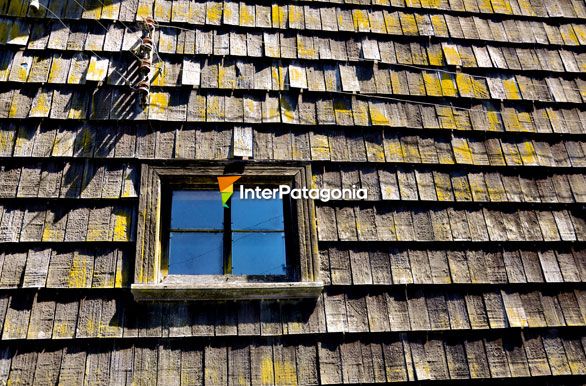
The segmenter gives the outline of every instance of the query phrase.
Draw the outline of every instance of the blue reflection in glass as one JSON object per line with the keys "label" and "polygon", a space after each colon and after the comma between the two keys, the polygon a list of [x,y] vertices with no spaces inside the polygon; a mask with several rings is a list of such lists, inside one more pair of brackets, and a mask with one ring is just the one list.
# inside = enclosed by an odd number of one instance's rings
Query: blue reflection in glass
{"label": "blue reflection in glass", "polygon": [[235,275],[286,275],[285,232],[255,233],[247,233],[233,233],[232,250],[232,273]]}
{"label": "blue reflection in glass", "polygon": [[232,216],[232,230],[284,230],[283,207],[283,203],[282,199],[240,199],[238,194],[234,194],[231,204]]}
{"label": "blue reflection in glass", "polygon": [[223,275],[223,233],[170,232],[169,257],[169,274],[188,275]]}
{"label": "blue reflection in glass", "polygon": [[223,210],[220,192],[216,191],[203,191],[194,190],[190,191],[174,191],[172,197],[171,224],[171,229],[208,229],[219,230],[223,229]]}

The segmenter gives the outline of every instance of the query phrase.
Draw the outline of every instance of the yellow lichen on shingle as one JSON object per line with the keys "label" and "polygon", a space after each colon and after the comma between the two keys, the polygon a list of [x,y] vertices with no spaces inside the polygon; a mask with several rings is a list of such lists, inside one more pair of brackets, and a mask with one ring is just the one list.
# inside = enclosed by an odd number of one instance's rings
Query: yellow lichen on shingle
{"label": "yellow lichen on shingle", "polygon": [[223,7],[223,2],[207,2],[206,13],[206,21],[208,24],[219,25],[221,24],[222,15]]}
{"label": "yellow lichen on shingle", "polygon": [[219,88],[229,89],[233,89],[236,88],[236,79],[231,79],[231,78],[227,76],[226,69],[222,64],[218,68],[218,84]]}
{"label": "yellow lichen on shingle", "polygon": [[122,3],[114,0],[103,0],[102,13],[102,18],[105,19],[111,20],[115,20],[118,16],[120,9]]}
{"label": "yellow lichen on shingle", "polygon": [[401,82],[400,72],[398,71],[391,70],[390,73],[390,77],[391,85],[393,92],[393,94],[399,94],[401,93],[401,89],[406,85]]}
{"label": "yellow lichen on shingle", "polygon": [[224,121],[224,102],[220,102],[220,98],[224,98],[223,96],[211,95],[213,96],[208,96],[207,101],[206,116],[207,114],[208,119],[211,119],[215,121]]}
{"label": "yellow lichen on shingle", "polygon": [[419,8],[421,7],[421,3],[420,0],[405,0],[405,3],[407,7]]}
{"label": "yellow lichen on shingle", "polygon": [[352,109],[353,117],[355,124],[363,126],[368,126],[369,124],[368,104],[365,102],[361,102],[354,100],[352,104]]}
{"label": "yellow lichen on shingle", "polygon": [[493,13],[492,5],[491,4],[490,0],[477,0],[478,6],[481,12],[484,13]]}
{"label": "yellow lichen on shingle", "polygon": [[436,106],[436,110],[441,127],[445,129],[456,129],[455,119],[453,113],[451,106]]}
{"label": "yellow lichen on shingle", "polygon": [[[422,0],[421,3],[423,7],[437,9],[441,8],[442,4],[442,0]],[[426,2],[427,4],[424,3]]]}
{"label": "yellow lichen on shingle", "polygon": [[464,97],[473,98],[474,96],[474,90],[472,80],[470,75],[458,72],[456,75],[456,82],[457,86],[460,96]]}
{"label": "yellow lichen on shingle", "polygon": [[289,27],[296,27],[300,25],[304,20],[303,7],[301,6],[293,5],[293,4],[289,6],[288,11],[288,19]]}
{"label": "yellow lichen on shingle", "polygon": [[141,0],[139,3],[137,10],[137,15],[136,19],[139,20],[144,19],[148,17],[152,17],[153,15],[153,4],[152,0]]}
{"label": "yellow lichen on shingle", "polygon": [[401,12],[399,13],[400,19],[400,21],[403,33],[405,35],[417,36],[418,34],[418,30],[414,15],[406,13]]}
{"label": "yellow lichen on shingle", "polygon": [[532,141],[526,140],[517,144],[522,161],[524,165],[538,165],[537,156],[534,146]]}
{"label": "yellow lichen on shingle", "polygon": [[277,98],[269,98],[263,106],[262,111],[263,121],[268,122],[280,122],[280,117],[279,104]]}
{"label": "yellow lichen on shingle", "polygon": [[193,114],[193,120],[198,121],[206,121],[206,105],[207,101],[205,95],[196,94],[194,97],[192,93],[192,103],[191,101],[192,107],[191,113]]}
{"label": "yellow lichen on shingle", "polygon": [[563,40],[565,44],[569,45],[576,46],[580,44],[577,36],[574,30],[570,24],[566,24],[564,25],[560,25],[559,29]]}
{"label": "yellow lichen on shingle", "polygon": [[490,131],[502,131],[501,117],[500,116],[497,111],[487,111],[487,115],[488,125],[487,130]]}
{"label": "yellow lichen on shingle", "polygon": [[514,109],[510,109],[507,111],[506,109],[502,114],[502,118],[508,131],[521,131],[521,125],[515,112]]}
{"label": "yellow lichen on shingle", "polygon": [[458,138],[454,137],[452,140],[452,147],[458,163],[473,164],[472,152],[467,142],[466,138]]}
{"label": "yellow lichen on shingle", "polygon": [[509,14],[513,14],[511,6],[508,0],[491,0],[492,6],[493,9],[495,13]]}
{"label": "yellow lichen on shingle", "polygon": [[518,111],[517,113],[517,117],[519,121],[520,125],[520,131],[525,132],[530,132],[534,131],[533,126],[533,121],[532,117],[530,113],[525,111]]}
{"label": "yellow lichen on shingle", "polygon": [[368,13],[364,10],[356,9],[352,11],[354,26],[355,31],[366,32],[370,31],[370,26],[368,18]]}
{"label": "yellow lichen on shingle", "polygon": [[167,0],[155,0],[154,9],[154,16],[155,20],[170,20],[171,16],[171,4],[166,4]]}
{"label": "yellow lichen on shingle", "polygon": [[399,17],[397,12],[387,12],[385,11],[383,15],[384,15],[385,24],[388,32],[390,34],[397,35],[401,35],[402,33],[401,25],[400,24]]}
{"label": "yellow lichen on shingle", "polygon": [[14,142],[14,139],[16,134],[14,130],[0,130],[0,154],[5,154],[12,155],[12,151]]}
{"label": "yellow lichen on shingle", "polygon": [[69,337],[73,336],[74,332],[71,327],[71,324],[59,320],[55,320],[54,323],[53,327],[52,334],[53,339],[58,338],[62,338]]}
{"label": "yellow lichen on shingle", "polygon": [[14,103],[14,102],[10,104],[10,108],[8,112],[8,117],[11,118],[15,118],[19,116],[20,105],[18,103]]}
{"label": "yellow lichen on shingle", "polygon": [[95,55],[91,57],[86,77],[87,80],[98,81],[102,81],[106,78],[109,60],[104,58],[99,58]]}
{"label": "yellow lichen on shingle", "polygon": [[310,47],[304,43],[308,40],[298,38],[297,41],[297,46],[298,56],[301,58],[316,58],[317,56],[317,52],[313,45]]}
{"label": "yellow lichen on shingle", "polygon": [[261,385],[263,386],[274,385],[274,368],[272,358],[267,357],[263,355],[263,357],[260,362],[260,377]]}
{"label": "yellow lichen on shingle", "polygon": [[404,162],[405,158],[401,144],[397,137],[385,137],[383,145],[384,147],[384,151],[387,162],[395,162],[393,161]]}
{"label": "yellow lichen on shingle", "polygon": [[85,81],[85,74],[90,63],[85,58],[83,53],[79,53],[73,56],[67,78],[67,84],[80,84]]}
{"label": "yellow lichen on shingle", "polygon": [[431,20],[433,28],[435,35],[442,36],[449,36],[447,26],[444,19],[442,15],[431,15]]}
{"label": "yellow lichen on shingle", "polygon": [[536,14],[530,0],[517,0],[518,3],[521,10],[522,10],[523,14],[530,16],[536,16]]}
{"label": "yellow lichen on shingle", "polygon": [[241,7],[240,5],[239,12],[239,22],[241,26],[254,26],[255,22],[255,14],[253,13],[255,9],[254,6],[245,6],[243,2]]}
{"label": "yellow lichen on shingle", "polygon": [[481,78],[475,77],[471,77],[472,83],[473,84],[474,96],[475,97],[479,99],[488,99],[489,96],[489,92],[486,85],[485,81]]}
{"label": "yellow lichen on shingle", "polygon": [[50,222],[46,222],[44,227],[43,230],[43,235],[41,239],[44,241],[62,241],[63,239],[64,232],[63,230],[56,227],[52,224]]}
{"label": "yellow lichen on shingle", "polygon": [[353,120],[352,111],[349,104],[342,100],[334,100],[333,106],[337,122],[349,122],[349,124],[353,124]]}
{"label": "yellow lichen on shingle", "polygon": [[129,241],[130,237],[130,227],[132,222],[131,211],[127,208],[122,208],[114,211],[114,230],[113,241]]}
{"label": "yellow lichen on shingle", "polygon": [[32,63],[32,62],[33,61],[28,58],[23,57],[21,63],[14,63],[13,66],[17,66],[16,69],[17,69],[16,73],[17,75],[13,80],[17,82],[26,82],[29,74]]}
{"label": "yellow lichen on shingle", "polygon": [[285,5],[272,4],[271,9],[272,26],[275,28],[286,29],[288,20],[288,15],[287,6]]}
{"label": "yellow lichen on shingle", "polygon": [[51,91],[45,91],[40,91],[35,98],[34,102],[31,107],[29,114],[29,116],[34,117],[48,117],[51,109],[52,93]]}
{"label": "yellow lichen on shingle", "polygon": [[373,125],[389,125],[390,122],[387,116],[386,108],[386,104],[382,103],[370,102],[369,107],[370,119]]}
{"label": "yellow lichen on shingle", "polygon": [[440,72],[441,82],[441,88],[444,96],[448,96],[453,97],[458,96],[458,94],[454,80],[451,74],[444,72]]}
{"label": "yellow lichen on shingle", "polygon": [[91,261],[83,256],[75,252],[71,268],[69,272],[68,283],[69,288],[83,288],[90,287],[91,283],[88,279],[89,275],[88,274],[92,269],[89,265],[93,265],[93,261]]}
{"label": "yellow lichen on shingle", "polygon": [[312,133],[311,138],[310,136],[311,142],[311,153],[312,159],[321,160],[330,160],[330,150],[328,137],[325,135],[317,133]]}
{"label": "yellow lichen on shingle", "polygon": [[288,386],[297,386],[297,378],[296,367],[294,363],[290,363],[286,361],[274,361],[274,368],[275,384],[279,385]]}
{"label": "yellow lichen on shingle", "polygon": [[454,65],[459,66],[462,64],[458,49],[456,45],[447,43],[442,43],[442,47],[444,55],[445,58],[448,65]]}
{"label": "yellow lichen on shingle", "polygon": [[434,46],[429,46],[427,49],[429,64],[433,66],[443,66],[444,64],[444,60],[443,53],[440,46],[438,45],[432,45]]}
{"label": "yellow lichen on shingle", "polygon": [[576,37],[581,44],[585,44],[586,42],[586,25],[577,24],[573,24],[572,26],[575,33]]}
{"label": "yellow lichen on shingle", "polygon": [[83,125],[80,131],[79,136],[79,152],[85,154],[90,153],[93,145],[94,137],[93,131],[86,125]]}
{"label": "yellow lichen on shingle", "polygon": [[522,99],[519,89],[518,89],[516,81],[514,77],[510,77],[508,78],[503,78],[502,81],[505,92],[507,99],[520,100]]}
{"label": "yellow lichen on shingle", "polygon": [[164,116],[168,107],[169,102],[170,94],[166,92],[160,92],[152,91],[149,96],[149,116],[156,115],[160,115]]}

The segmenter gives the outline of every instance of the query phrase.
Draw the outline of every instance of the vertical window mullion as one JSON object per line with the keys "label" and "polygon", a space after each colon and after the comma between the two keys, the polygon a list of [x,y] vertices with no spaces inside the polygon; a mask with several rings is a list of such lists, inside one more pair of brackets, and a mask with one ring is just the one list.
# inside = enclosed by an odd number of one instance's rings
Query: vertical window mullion
{"label": "vertical window mullion", "polygon": [[[231,208],[224,208],[224,241],[223,245],[224,269],[224,274],[232,274],[232,241],[231,218]],[[231,205],[231,200],[228,201],[229,205]]]}

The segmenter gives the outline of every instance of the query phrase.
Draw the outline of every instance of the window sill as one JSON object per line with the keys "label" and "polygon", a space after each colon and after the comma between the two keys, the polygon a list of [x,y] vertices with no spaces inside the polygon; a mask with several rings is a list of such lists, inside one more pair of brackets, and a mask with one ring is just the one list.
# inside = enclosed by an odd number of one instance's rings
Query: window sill
{"label": "window sill", "polygon": [[323,282],[269,282],[265,283],[253,282],[240,282],[236,283],[206,283],[196,284],[192,283],[184,284],[180,283],[134,284],[130,288],[136,301],[172,301],[195,300],[239,300],[262,299],[285,299],[308,298],[317,298],[323,290]]}

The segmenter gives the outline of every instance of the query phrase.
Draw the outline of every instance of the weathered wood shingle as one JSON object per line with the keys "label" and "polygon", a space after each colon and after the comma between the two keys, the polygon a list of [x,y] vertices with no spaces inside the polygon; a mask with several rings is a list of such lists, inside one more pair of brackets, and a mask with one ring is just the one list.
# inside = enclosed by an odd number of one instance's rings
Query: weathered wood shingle
{"label": "weathered wood shingle", "polygon": [[[203,384],[302,385],[413,382],[477,384],[581,384],[586,373],[586,247],[586,179],[586,80],[586,5],[576,0],[420,0],[300,1],[296,2],[149,0],[43,2],[37,11],[26,0],[0,1],[0,324],[0,381],[15,384]],[[242,156],[257,161],[303,161],[312,164],[313,188],[367,188],[367,200],[345,198],[315,203],[321,278],[326,290],[315,300],[283,301],[136,303],[131,296],[141,164],[224,160]],[[147,16],[155,19],[155,61],[149,77],[151,91],[143,107],[136,86],[140,78],[137,54]]]}

